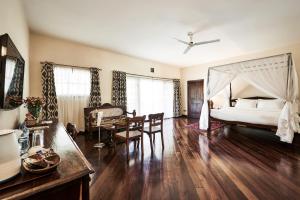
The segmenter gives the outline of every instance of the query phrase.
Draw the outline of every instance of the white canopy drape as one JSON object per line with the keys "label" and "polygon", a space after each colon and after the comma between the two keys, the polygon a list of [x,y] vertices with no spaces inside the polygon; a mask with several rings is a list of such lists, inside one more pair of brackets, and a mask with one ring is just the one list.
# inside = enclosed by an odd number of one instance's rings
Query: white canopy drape
{"label": "white canopy drape", "polygon": [[[291,54],[284,54],[275,56],[232,64],[216,67],[209,68],[207,82],[207,95],[206,97],[208,100],[226,87],[234,78],[238,76],[252,85],[273,97],[283,100],[286,102],[281,112],[278,122],[278,129],[276,134],[280,137],[281,141],[291,143],[294,136],[294,132],[298,132],[299,128],[299,124],[297,115],[298,109],[298,79],[294,64],[293,65]],[[209,113],[207,101],[205,99],[202,109],[199,124],[201,129],[207,130],[209,126]]]}

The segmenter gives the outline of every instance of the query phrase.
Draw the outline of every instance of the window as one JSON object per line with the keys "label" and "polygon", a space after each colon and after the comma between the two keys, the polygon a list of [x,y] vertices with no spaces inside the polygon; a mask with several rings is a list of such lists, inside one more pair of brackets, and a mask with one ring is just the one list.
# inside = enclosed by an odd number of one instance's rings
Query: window
{"label": "window", "polygon": [[55,66],[54,71],[55,82],[56,92],[58,103],[58,119],[66,125],[69,122],[76,124],[79,130],[84,130],[84,108],[88,106],[90,91],[91,84],[90,77],[90,73],[89,69],[85,69],[66,67]]}
{"label": "window", "polygon": [[146,115],[155,113],[164,112],[165,113],[164,117],[167,118],[173,117],[173,102],[174,94],[173,81],[167,80],[150,79],[146,78],[137,77],[131,76],[127,76],[127,109],[131,111],[135,109],[138,115]]}
{"label": "window", "polygon": [[90,94],[90,86],[91,88],[90,79],[90,72],[88,69],[84,69],[67,67],[62,67],[56,66],[54,69],[55,82],[56,92],[57,96],[89,96]]}

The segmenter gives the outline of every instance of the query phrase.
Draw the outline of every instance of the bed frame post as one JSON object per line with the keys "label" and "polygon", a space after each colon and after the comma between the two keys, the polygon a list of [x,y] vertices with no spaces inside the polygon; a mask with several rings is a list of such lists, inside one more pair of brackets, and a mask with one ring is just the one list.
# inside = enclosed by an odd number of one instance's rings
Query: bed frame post
{"label": "bed frame post", "polygon": [[229,84],[230,89],[229,102],[229,106],[232,107],[232,86],[230,81],[230,86]]}
{"label": "bed frame post", "polygon": [[210,117],[211,109],[211,101],[209,100],[207,100],[208,106],[208,126],[207,133],[209,137],[211,133],[211,115]]}

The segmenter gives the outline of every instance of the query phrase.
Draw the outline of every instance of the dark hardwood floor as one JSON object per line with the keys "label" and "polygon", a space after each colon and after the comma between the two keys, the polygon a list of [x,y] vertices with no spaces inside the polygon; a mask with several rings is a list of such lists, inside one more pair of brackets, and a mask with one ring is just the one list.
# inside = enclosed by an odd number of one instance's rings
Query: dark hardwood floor
{"label": "dark hardwood floor", "polygon": [[199,131],[184,127],[196,121],[183,118],[165,120],[164,127],[165,148],[162,152],[159,134],[157,135],[154,148],[155,152],[151,155],[149,139],[145,134],[145,151],[144,158],[141,159],[141,151],[135,156],[132,143],[130,148],[131,159],[128,165],[126,161],[126,153],[124,144],[117,145],[116,151],[107,147],[100,150],[93,148],[93,144],[97,142],[96,135],[94,139],[81,135],[75,140],[96,171],[92,178],[90,191],[91,199],[187,199],[287,199],[300,199],[300,141],[298,135],[295,139],[293,144],[282,143],[272,132],[262,130],[231,126],[226,126],[215,133],[209,139]]}

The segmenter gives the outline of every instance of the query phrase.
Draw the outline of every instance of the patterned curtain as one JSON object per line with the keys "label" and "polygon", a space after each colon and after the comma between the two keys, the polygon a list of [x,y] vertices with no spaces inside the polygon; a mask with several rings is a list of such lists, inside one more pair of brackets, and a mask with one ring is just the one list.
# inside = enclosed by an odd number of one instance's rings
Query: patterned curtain
{"label": "patterned curtain", "polygon": [[101,99],[100,82],[99,70],[100,71],[98,68],[90,68],[91,80],[91,89],[90,94],[89,107],[96,107],[101,106]]}
{"label": "patterned curtain", "polygon": [[125,109],[127,105],[126,87],[126,73],[124,72],[117,71],[113,71],[112,88],[112,104],[116,106],[123,106]]}
{"label": "patterned curtain", "polygon": [[43,97],[45,100],[45,104],[43,108],[43,119],[47,120],[52,119],[58,119],[58,109],[56,93],[55,87],[54,72],[54,68],[53,64],[49,63],[45,63],[42,67],[42,89]]}
{"label": "patterned curtain", "polygon": [[173,107],[174,117],[178,117],[180,116],[181,106],[181,94],[180,85],[180,81],[179,79],[175,79],[173,80],[174,86],[174,98]]}

